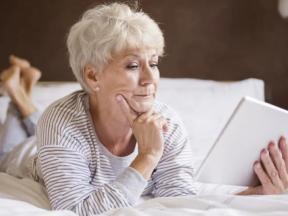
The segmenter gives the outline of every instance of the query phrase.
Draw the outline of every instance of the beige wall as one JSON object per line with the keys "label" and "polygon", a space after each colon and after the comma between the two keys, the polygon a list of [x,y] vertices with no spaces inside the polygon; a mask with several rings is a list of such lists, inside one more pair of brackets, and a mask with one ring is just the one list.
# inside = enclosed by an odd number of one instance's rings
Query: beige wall
{"label": "beige wall", "polygon": [[[257,0],[176,0],[142,0],[142,8],[160,23],[166,37],[166,57],[162,60],[160,65],[162,76],[169,77],[190,77],[220,80],[235,80],[253,77],[264,79],[267,86],[267,94],[269,101],[277,105],[288,108],[288,21],[282,20],[277,11],[277,1]],[[11,52],[29,58],[34,64],[43,70],[43,80],[74,80],[68,65],[65,43],[65,37],[69,28],[80,16],[83,11],[92,5],[104,1],[78,0],[31,0],[27,1],[19,0],[1,2],[0,11],[0,26],[1,30],[0,39],[0,68],[7,67],[7,57]]]}

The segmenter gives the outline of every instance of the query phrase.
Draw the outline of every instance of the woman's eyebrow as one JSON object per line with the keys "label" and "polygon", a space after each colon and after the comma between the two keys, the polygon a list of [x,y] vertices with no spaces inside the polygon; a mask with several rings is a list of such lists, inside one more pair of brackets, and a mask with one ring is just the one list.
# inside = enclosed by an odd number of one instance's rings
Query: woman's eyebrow
{"label": "woman's eyebrow", "polygon": [[140,56],[139,55],[130,53],[131,54],[128,54],[124,56],[125,58],[128,57],[133,57],[140,58]]}
{"label": "woman's eyebrow", "polygon": [[[131,56],[132,57],[141,58],[141,56],[137,54],[136,54],[131,53],[124,56],[125,57],[130,57]],[[154,54],[149,57],[151,58],[158,57],[157,54]]]}

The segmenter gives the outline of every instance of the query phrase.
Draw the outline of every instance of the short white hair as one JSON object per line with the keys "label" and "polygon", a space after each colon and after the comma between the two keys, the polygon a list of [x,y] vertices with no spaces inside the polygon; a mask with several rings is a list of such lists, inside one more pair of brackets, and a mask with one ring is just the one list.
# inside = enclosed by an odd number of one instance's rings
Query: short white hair
{"label": "short white hair", "polygon": [[89,88],[85,83],[83,74],[85,65],[89,64],[95,67],[97,71],[102,71],[104,67],[112,57],[113,55],[125,50],[133,48],[152,48],[156,50],[158,56],[162,56],[164,51],[164,39],[163,34],[158,25],[158,24],[145,13],[141,11],[134,10],[127,5],[122,3],[113,3],[106,5],[99,5],[86,11],[80,20],[72,26],[69,32],[67,40],[67,44],[69,55],[70,66],[78,82],[79,82],[83,89],[89,92]]}

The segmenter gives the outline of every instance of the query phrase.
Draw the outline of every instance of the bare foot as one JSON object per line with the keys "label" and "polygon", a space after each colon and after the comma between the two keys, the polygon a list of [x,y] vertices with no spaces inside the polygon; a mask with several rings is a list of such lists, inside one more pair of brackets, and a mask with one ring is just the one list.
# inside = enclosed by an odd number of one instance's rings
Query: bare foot
{"label": "bare foot", "polygon": [[25,59],[21,58],[18,57],[14,55],[10,55],[9,57],[9,61],[11,65],[15,65],[20,67],[21,69],[25,68],[29,68],[31,66],[29,61]]}
{"label": "bare foot", "polygon": [[35,85],[40,78],[41,77],[41,73],[39,69],[32,67],[29,61],[25,59],[21,58],[18,57],[14,55],[10,55],[9,57],[9,61],[11,65],[14,65],[20,67],[21,75],[20,84],[24,89],[29,97],[31,97],[32,93],[33,86]]}
{"label": "bare foot", "polygon": [[5,90],[6,88],[7,93],[8,93],[14,90],[14,88],[19,88],[20,84],[20,68],[17,66],[12,66],[7,69],[3,71],[2,72],[0,75],[0,80],[2,81],[2,85]]}
{"label": "bare foot", "polygon": [[35,113],[36,109],[33,104],[27,93],[24,89],[20,84],[21,80],[20,75],[21,75],[20,70],[21,69],[17,66],[14,65],[9,68],[5,70],[0,74],[0,78],[2,82],[3,87],[6,91],[10,97],[13,102],[15,103],[21,114],[24,118],[30,116],[34,111]]}
{"label": "bare foot", "polygon": [[30,68],[25,68],[21,70],[21,84],[27,93],[30,98],[32,94],[32,90],[35,85],[40,78],[41,76],[41,71],[36,68],[32,67],[28,67]]}

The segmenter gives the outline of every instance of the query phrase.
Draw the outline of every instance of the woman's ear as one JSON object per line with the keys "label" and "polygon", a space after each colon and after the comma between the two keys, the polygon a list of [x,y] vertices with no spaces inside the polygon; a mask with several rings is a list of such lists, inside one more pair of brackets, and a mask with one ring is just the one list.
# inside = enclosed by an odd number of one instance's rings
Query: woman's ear
{"label": "woman's ear", "polygon": [[91,65],[87,65],[84,67],[84,71],[83,76],[84,74],[84,80],[88,86],[94,93],[98,91],[99,91],[99,74],[95,67]]}

